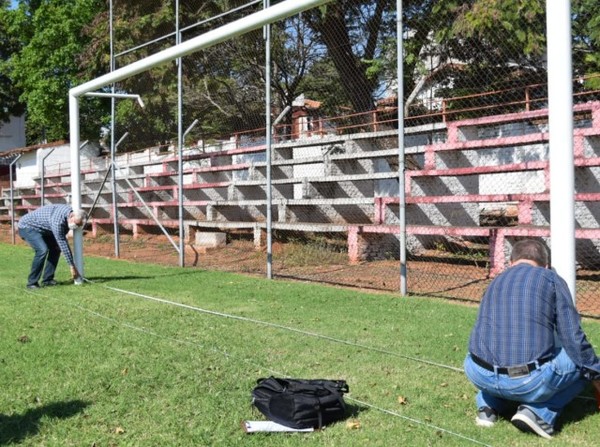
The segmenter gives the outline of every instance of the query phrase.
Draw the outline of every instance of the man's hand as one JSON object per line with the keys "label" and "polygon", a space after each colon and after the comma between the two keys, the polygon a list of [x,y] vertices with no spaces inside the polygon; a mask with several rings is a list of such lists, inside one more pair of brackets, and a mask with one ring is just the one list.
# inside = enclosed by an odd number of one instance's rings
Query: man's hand
{"label": "man's hand", "polygon": [[72,279],[74,280],[80,277],[79,273],[76,267],[75,266],[71,266],[70,268],[71,274]]}

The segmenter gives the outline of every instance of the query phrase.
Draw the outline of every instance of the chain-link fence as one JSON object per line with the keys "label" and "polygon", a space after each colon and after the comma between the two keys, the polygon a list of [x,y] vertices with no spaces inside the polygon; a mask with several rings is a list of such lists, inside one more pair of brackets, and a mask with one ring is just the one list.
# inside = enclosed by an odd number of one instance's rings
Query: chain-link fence
{"label": "chain-link fence", "polygon": [[[397,2],[337,0],[231,39],[118,83],[113,91],[141,95],[145,108],[130,99],[115,99],[114,127],[107,130],[103,154],[83,167],[83,205],[92,211],[85,251],[176,264],[180,217],[185,225],[185,265],[255,273],[392,291],[400,290],[400,259],[401,189],[404,185],[408,292],[477,301],[490,280],[505,267],[512,242],[525,237],[541,238],[550,246],[548,101],[544,9],[534,1],[523,14],[514,2],[493,2],[493,7],[480,9],[483,2],[469,2],[458,8],[451,2],[403,2],[403,110],[398,114]],[[99,58],[109,68],[105,56],[111,48],[116,69],[152,54],[262,11],[270,3],[261,1],[207,1],[136,2],[112,0],[112,40],[108,18],[94,33]],[[600,108],[598,67],[574,51],[576,211],[577,304],[586,315],[599,315],[598,289],[599,243]],[[574,16],[574,42],[594,43],[586,35],[591,14]],[[52,166],[47,166],[46,201],[70,180],[59,176],[53,191]],[[404,136],[398,139],[398,116],[404,116]],[[114,181],[109,172],[111,153],[115,162]],[[397,148],[404,142],[404,159]]]}

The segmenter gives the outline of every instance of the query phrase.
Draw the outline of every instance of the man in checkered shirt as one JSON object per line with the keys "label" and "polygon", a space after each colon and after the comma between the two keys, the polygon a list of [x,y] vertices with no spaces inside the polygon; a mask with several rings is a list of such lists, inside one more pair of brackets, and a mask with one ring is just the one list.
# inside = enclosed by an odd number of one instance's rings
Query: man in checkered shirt
{"label": "man in checkered shirt", "polygon": [[53,279],[61,251],[65,258],[70,267],[72,278],[77,280],[79,273],[75,265],[72,253],[66,238],[68,232],[83,226],[86,214],[82,211],[74,211],[70,205],[63,205],[47,205],[27,214],[20,219],[18,227],[20,236],[34,249],[35,253],[27,283],[27,289],[36,289],[40,287],[39,281],[42,277],[42,286],[53,286],[58,283]]}

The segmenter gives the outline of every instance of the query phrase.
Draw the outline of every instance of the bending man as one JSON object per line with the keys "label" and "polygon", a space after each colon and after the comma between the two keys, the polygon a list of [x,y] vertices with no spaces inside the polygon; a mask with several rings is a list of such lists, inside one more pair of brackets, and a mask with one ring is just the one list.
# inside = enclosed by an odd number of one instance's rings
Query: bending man
{"label": "bending man", "polygon": [[82,211],[74,211],[70,205],[47,205],[27,214],[20,219],[18,226],[20,236],[34,249],[35,253],[27,283],[27,288],[35,289],[40,287],[39,282],[41,276],[43,286],[52,286],[57,284],[54,277],[61,251],[65,258],[70,267],[72,278],[75,279],[79,277],[79,273],[75,265],[72,253],[66,238],[69,230],[73,230],[83,225],[86,214]]}
{"label": "bending man", "polygon": [[600,362],[581,327],[579,316],[566,283],[556,272],[548,268],[548,253],[542,242],[527,239],[516,242],[511,253],[510,267],[492,281],[485,292],[469,342],[469,351],[464,364],[466,374],[479,390],[476,399],[478,410],[476,424],[491,427],[498,419],[498,415],[516,411],[510,420],[521,431],[534,433],[545,438],[553,437],[555,421],[565,406],[581,392],[589,381],[600,391]]}

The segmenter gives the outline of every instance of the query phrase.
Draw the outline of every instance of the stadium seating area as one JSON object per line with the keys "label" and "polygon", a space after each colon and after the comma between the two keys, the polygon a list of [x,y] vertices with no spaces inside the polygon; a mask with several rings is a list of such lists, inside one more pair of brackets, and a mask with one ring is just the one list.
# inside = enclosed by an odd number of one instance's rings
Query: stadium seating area
{"label": "stadium seating area", "polygon": [[[486,240],[489,247],[491,277],[503,268],[509,241],[522,236],[549,237],[549,174],[547,109],[411,127],[406,128],[404,189],[406,201],[407,240],[410,251],[425,250],[441,238],[453,238]],[[399,168],[396,130],[390,129],[347,135],[328,134],[272,144],[271,182],[272,228],[276,230],[343,234],[347,236],[349,261],[355,263],[383,256],[381,247],[386,244],[398,244],[399,224]],[[263,245],[267,218],[267,157],[265,144],[247,145],[233,144],[228,146],[187,148],[183,154],[183,217],[188,238],[191,242],[199,234],[244,231],[253,234],[256,247]],[[136,234],[155,228],[157,220],[165,227],[177,228],[179,224],[179,160],[173,152],[152,148],[141,154],[128,154],[117,157],[116,190],[120,225]],[[586,243],[586,258],[577,261],[600,264],[600,101],[575,106],[575,146],[577,239]],[[108,159],[82,171],[82,204],[89,210],[94,206],[90,220],[92,236],[102,227],[112,228],[113,218],[111,182],[107,180]],[[53,171],[50,166],[44,176],[44,204],[69,201],[71,177],[68,169]],[[16,219],[41,205],[42,177],[37,177],[35,187],[14,190],[13,205]],[[9,188],[2,188],[1,214],[6,221],[11,210]]]}

